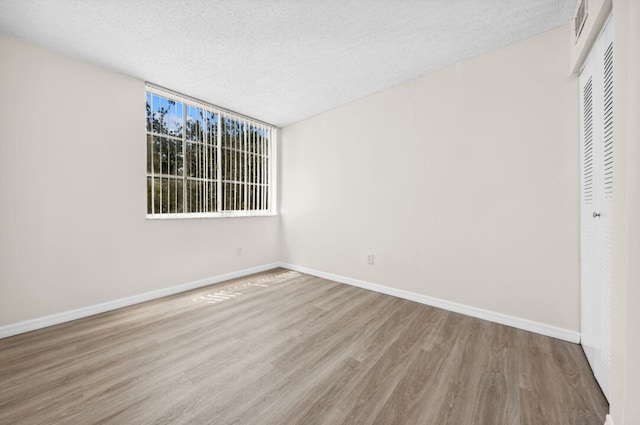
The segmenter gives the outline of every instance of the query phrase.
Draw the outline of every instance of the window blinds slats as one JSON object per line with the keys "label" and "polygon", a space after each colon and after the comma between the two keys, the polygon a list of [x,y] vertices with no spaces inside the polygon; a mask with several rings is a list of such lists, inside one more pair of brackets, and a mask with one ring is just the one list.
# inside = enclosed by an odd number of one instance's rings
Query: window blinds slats
{"label": "window blinds slats", "polygon": [[271,155],[268,136],[273,127],[196,100],[153,86],[147,86],[147,174],[148,218],[166,218],[200,216],[268,215],[273,213],[268,204],[269,179]]}

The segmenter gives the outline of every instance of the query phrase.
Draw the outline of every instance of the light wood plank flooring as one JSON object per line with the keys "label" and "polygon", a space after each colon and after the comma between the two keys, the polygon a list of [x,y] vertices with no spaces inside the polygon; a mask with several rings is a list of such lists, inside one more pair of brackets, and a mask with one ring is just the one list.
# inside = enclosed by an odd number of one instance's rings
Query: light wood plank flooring
{"label": "light wood plank flooring", "polygon": [[369,291],[282,269],[278,269],[80,320],[0,340],[0,424],[279,424],[340,424],[529,425],[603,425],[608,406],[593,377],[580,346]]}

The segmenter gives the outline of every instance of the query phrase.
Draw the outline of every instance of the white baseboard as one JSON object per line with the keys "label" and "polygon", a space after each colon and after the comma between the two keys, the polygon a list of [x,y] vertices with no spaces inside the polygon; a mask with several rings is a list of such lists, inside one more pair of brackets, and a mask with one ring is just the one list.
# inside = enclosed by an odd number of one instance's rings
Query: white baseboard
{"label": "white baseboard", "polygon": [[606,415],[606,420],[604,425],[614,425],[614,423],[612,417],[610,415]]}
{"label": "white baseboard", "polygon": [[501,324],[576,343],[580,342],[580,333],[549,325],[449,301],[412,292],[376,284],[286,263],[272,263],[259,266],[153,291],[95,305],[72,310],[0,327],[0,338],[7,337],[109,311],[179,293],[236,278],[280,267],[377,292],[409,300]]}
{"label": "white baseboard", "polygon": [[324,272],[301,266],[284,263],[279,263],[281,267],[338,282],[409,300],[450,311],[528,331],[574,343],[580,343],[580,333],[578,332],[508,315],[462,304],[403,290],[372,283]]}
{"label": "white baseboard", "polygon": [[271,263],[234,272],[224,274],[166,288],[94,305],[80,308],[34,319],[7,325],[0,327],[0,339],[62,323],[86,317],[124,307],[172,295],[209,285],[249,275],[278,267],[280,263]]}

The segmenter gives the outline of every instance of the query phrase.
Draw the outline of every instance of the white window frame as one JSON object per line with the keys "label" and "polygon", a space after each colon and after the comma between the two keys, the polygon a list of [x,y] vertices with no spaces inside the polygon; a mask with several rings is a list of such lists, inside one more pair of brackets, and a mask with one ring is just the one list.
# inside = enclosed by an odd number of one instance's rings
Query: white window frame
{"label": "white window frame", "polygon": [[[146,172],[147,188],[147,219],[170,219],[271,216],[277,215],[277,151],[278,129],[274,126],[161,87],[147,82],[144,97],[156,95],[182,105],[181,119],[182,125],[180,136],[171,136],[146,129],[147,168]],[[160,137],[182,146],[181,174],[167,174],[157,173],[154,161],[153,143],[148,143],[156,137]],[[201,131],[202,142],[189,140],[186,133],[187,105],[217,116],[216,141],[205,141],[207,131]],[[187,144],[201,145],[202,149],[211,150],[210,157],[215,163],[215,175],[191,177],[187,175]],[[187,200],[188,194],[187,185],[189,181],[199,181],[207,187],[204,192],[207,199],[200,211],[186,211],[191,204]],[[177,201],[175,210],[170,212],[170,203],[164,204],[162,200],[162,193],[166,193],[163,181],[174,181],[182,187],[182,212],[177,211]],[[223,129],[223,122],[230,122],[241,131],[240,140],[234,139],[240,146],[230,145],[232,138]],[[249,175],[248,161],[253,161],[253,176]],[[215,202],[209,200],[210,190],[214,191]],[[160,180],[160,196],[156,196],[156,186]],[[228,197],[224,192],[228,186],[232,197]],[[215,210],[210,212],[208,207],[215,204]],[[211,165],[207,163],[205,173],[211,169]],[[171,196],[178,198],[177,190]],[[160,202],[160,207],[156,208],[156,202]]]}

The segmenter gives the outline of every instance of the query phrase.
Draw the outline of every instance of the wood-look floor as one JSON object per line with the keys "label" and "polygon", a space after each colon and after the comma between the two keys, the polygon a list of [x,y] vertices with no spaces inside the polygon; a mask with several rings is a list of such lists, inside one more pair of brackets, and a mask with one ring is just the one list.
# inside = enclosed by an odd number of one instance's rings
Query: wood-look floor
{"label": "wood-look floor", "polygon": [[0,424],[283,424],[340,424],[529,425],[603,425],[608,406],[593,377],[580,346],[566,342],[294,272],[279,269],[72,322],[0,340]]}

